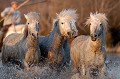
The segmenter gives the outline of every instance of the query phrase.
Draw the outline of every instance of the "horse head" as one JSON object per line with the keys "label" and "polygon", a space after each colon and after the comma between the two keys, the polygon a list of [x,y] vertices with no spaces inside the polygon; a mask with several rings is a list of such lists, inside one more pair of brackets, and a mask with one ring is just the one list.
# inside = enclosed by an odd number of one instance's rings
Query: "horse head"
{"label": "horse head", "polygon": [[87,19],[87,24],[90,24],[90,32],[91,40],[94,41],[95,41],[99,38],[101,38],[99,37],[103,35],[102,34],[106,31],[107,27],[107,19],[105,15],[106,14],[98,13],[94,13],[96,14],[90,13],[90,16],[88,20]]}
{"label": "horse head", "polygon": [[77,17],[76,10],[68,9],[69,10],[65,10],[61,11],[58,15],[57,13],[58,24],[61,35],[67,37],[71,37],[69,38],[73,37],[76,37],[78,35],[78,31],[76,27],[76,20],[78,16]]}
{"label": "horse head", "polygon": [[28,34],[32,35],[34,37],[38,37],[38,34],[40,26],[39,24],[40,18],[40,14],[35,12],[31,12],[27,14],[24,14],[25,17],[27,21],[26,23],[28,30]]}

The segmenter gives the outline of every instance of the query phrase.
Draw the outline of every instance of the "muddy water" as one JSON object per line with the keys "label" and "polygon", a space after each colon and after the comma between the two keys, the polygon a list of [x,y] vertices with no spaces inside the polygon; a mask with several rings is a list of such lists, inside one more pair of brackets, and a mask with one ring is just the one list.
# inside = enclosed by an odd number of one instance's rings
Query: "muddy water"
{"label": "muddy water", "polygon": [[[1,60],[1,56],[0,58],[0,79],[79,79],[77,74],[73,74],[73,72],[71,75],[70,69],[68,69],[65,71],[58,72],[54,70],[52,70],[48,67],[47,66],[45,67],[37,67],[37,66],[30,68],[30,69],[29,71],[23,70],[19,70],[14,67],[8,67],[2,66]],[[109,61],[107,65],[108,69],[108,73],[109,79],[120,79],[120,55],[108,55],[107,58],[108,62]]]}

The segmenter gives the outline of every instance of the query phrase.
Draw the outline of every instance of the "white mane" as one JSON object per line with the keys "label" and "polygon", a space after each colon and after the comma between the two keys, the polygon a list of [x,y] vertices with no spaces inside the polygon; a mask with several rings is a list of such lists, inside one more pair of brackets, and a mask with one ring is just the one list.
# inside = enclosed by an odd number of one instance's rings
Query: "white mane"
{"label": "white mane", "polygon": [[78,17],[78,14],[76,14],[76,10],[72,9],[64,9],[66,10],[62,10],[58,15],[57,13],[57,18],[60,19],[62,17],[68,17],[75,20],[76,21]]}
{"label": "white mane", "polygon": [[99,13],[95,12],[97,13],[92,14],[94,13],[90,13],[90,16],[87,20],[86,25],[90,24],[93,20],[94,21],[99,22],[104,24],[104,29],[107,30],[108,22],[107,23],[108,20],[105,14],[103,13]]}
{"label": "white mane", "polygon": [[35,12],[30,12],[27,14],[25,15],[27,16],[29,20],[34,20],[39,21],[40,19],[40,14]]}
{"label": "white mane", "polygon": [[63,17],[72,19],[76,21],[78,17],[78,14],[76,14],[76,10],[72,9],[66,9],[62,10],[58,15],[57,13],[57,18],[53,20],[53,24],[51,32],[53,30],[55,26],[54,25],[56,21],[59,21],[57,20],[63,18]]}

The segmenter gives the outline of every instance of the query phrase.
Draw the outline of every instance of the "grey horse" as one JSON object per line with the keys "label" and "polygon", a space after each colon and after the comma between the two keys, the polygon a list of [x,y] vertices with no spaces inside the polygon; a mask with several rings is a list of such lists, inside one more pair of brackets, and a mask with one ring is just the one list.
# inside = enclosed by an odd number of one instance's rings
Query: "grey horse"
{"label": "grey horse", "polygon": [[53,65],[58,66],[64,66],[67,62],[69,65],[70,61],[70,50],[68,42],[68,38],[74,37],[76,36],[78,31],[77,32],[76,25],[76,21],[77,17],[76,10],[68,9],[69,10],[64,10],[61,12],[59,13],[61,14],[57,14],[57,18],[54,20],[53,25],[52,31],[46,36],[40,36],[39,39],[39,46],[41,50],[41,56],[43,57],[42,61],[43,60],[47,58],[48,60],[52,65],[53,67]]}
{"label": "grey horse", "polygon": [[26,20],[27,20],[25,29],[23,34],[21,33],[22,34],[18,33],[13,33],[8,36],[4,39],[2,50],[2,61],[3,65],[5,65],[9,63],[9,62],[13,64],[13,63],[15,64],[19,64],[21,68],[24,67],[28,69],[31,65],[36,64],[38,64],[39,63],[40,55],[41,52],[40,51],[38,43],[38,36],[39,26],[39,22],[40,18],[38,13],[34,12],[31,12],[25,15]]}
{"label": "grey horse", "polygon": [[78,70],[81,74],[82,76],[86,76],[84,75],[88,74],[90,78],[83,78],[86,79],[96,79],[96,78],[93,77],[97,77],[97,79],[105,79],[107,78],[104,78],[105,76],[104,72],[106,72],[106,66],[105,62],[106,58],[105,41],[107,28],[107,16],[106,18],[105,14],[101,13],[94,13],[96,14],[91,13],[89,18],[87,20],[86,24],[89,25],[90,23],[90,35],[88,36],[83,35],[79,36],[72,41],[71,45],[70,54],[72,62],[73,67]]}

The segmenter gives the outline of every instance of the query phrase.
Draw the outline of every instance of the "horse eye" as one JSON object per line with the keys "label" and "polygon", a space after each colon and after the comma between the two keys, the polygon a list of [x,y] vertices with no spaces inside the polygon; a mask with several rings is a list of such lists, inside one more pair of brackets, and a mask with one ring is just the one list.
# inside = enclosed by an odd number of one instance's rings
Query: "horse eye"
{"label": "horse eye", "polygon": [[60,24],[65,24],[63,22]]}
{"label": "horse eye", "polygon": [[102,26],[102,24],[99,25]]}
{"label": "horse eye", "polygon": [[91,26],[91,24],[88,25]]}
{"label": "horse eye", "polygon": [[38,24],[39,24],[39,23],[38,22]]}
{"label": "horse eye", "polygon": [[29,24],[29,23],[28,22],[28,24]]}

